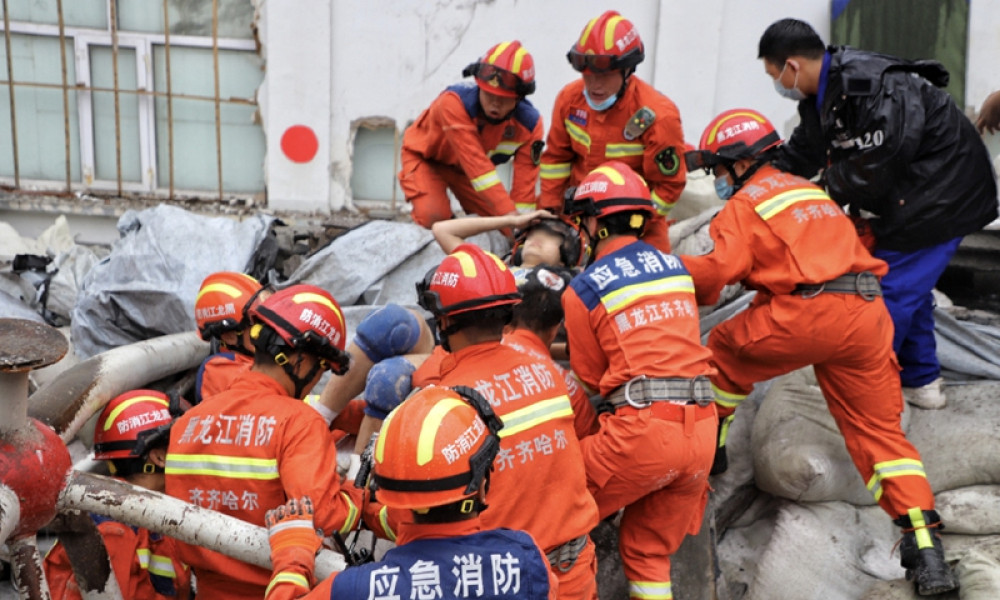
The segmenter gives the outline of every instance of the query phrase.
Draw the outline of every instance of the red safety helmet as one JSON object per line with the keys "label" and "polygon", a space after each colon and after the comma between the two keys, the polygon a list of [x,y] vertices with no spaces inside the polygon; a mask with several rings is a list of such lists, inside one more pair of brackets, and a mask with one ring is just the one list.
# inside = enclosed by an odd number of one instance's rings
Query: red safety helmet
{"label": "red safety helmet", "polygon": [[[345,352],[346,324],[340,306],[328,292],[316,286],[299,283],[278,291],[250,310],[250,318],[254,323],[250,333],[256,347],[259,342],[270,346],[267,350],[282,366],[285,347],[311,354],[329,363],[329,369],[338,375],[346,373],[350,363],[350,355]],[[262,336],[262,323],[274,331],[278,339],[273,336]]]}
{"label": "red safety helmet", "polygon": [[620,212],[643,212],[651,216],[655,214],[650,191],[643,178],[627,165],[619,161],[609,161],[591,171],[577,187],[572,199],[567,199],[564,208],[564,214],[571,215],[591,216],[601,218]]}
{"label": "red safety helmet", "polygon": [[717,165],[729,165],[741,159],[754,157],[781,144],[782,140],[770,121],[756,110],[742,108],[725,111],[711,121],[702,134],[698,150],[686,152],[685,158],[689,172],[701,168],[709,171]]}
{"label": "red safety helmet", "polygon": [[522,230],[515,231],[510,260],[513,266],[522,266],[522,247],[529,233],[538,229],[542,229],[562,238],[562,242],[560,246],[560,259],[564,267],[570,268],[584,265],[589,257],[591,250],[586,238],[581,232],[578,224],[562,218],[557,219],[541,219],[536,223]]}
{"label": "red safety helmet", "polygon": [[153,443],[167,435],[173,420],[170,410],[169,398],[161,392],[147,389],[139,389],[122,394],[113,399],[104,407],[95,426],[94,441],[95,459],[102,460],[127,459],[141,458]]}
{"label": "red safety helmet", "polygon": [[223,271],[210,274],[203,281],[195,301],[195,318],[200,337],[206,341],[218,337],[229,331],[241,332],[249,324],[246,313],[249,307],[257,297],[262,288],[261,284],[252,276],[236,272]]}
{"label": "red safety helmet", "polygon": [[486,400],[474,389],[463,387],[452,388],[431,386],[419,391],[407,399],[389,414],[382,425],[373,453],[373,480],[376,486],[378,500],[389,507],[407,509],[423,509],[450,504],[476,495],[482,482],[487,478],[500,444],[497,432],[504,426]]}
{"label": "red safety helmet", "polygon": [[580,37],[568,53],[567,58],[574,69],[580,72],[602,72],[633,69],[644,60],[644,46],[633,23],[620,15],[617,11],[609,10],[600,16],[590,20],[581,33]]}
{"label": "red safety helmet", "polygon": [[535,76],[534,62],[530,53],[523,47],[518,40],[510,42],[503,42],[492,47],[476,62],[469,65],[463,70],[463,76],[475,76],[477,85],[484,91],[503,97],[522,97],[535,92]]}
{"label": "red safety helmet", "polygon": [[441,261],[439,266],[428,274],[423,281],[417,284],[418,302],[421,307],[430,312],[436,317],[447,316],[499,306],[516,304],[520,299],[513,274],[499,258],[471,243],[463,243]]}

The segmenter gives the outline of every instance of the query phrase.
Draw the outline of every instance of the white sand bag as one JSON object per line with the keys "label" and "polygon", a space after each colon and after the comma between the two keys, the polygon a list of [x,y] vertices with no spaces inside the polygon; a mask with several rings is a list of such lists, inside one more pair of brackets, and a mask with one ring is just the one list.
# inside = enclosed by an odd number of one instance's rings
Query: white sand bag
{"label": "white sand bag", "polygon": [[[788,374],[777,380],[764,400],[754,424],[753,439],[755,470],[758,487],[772,494],[797,501],[818,502],[839,500],[858,505],[870,505],[875,503],[873,496],[866,488],[847,451],[841,434],[830,414],[810,366]],[[909,411],[904,411],[903,426],[906,430]]]}
{"label": "white sand bag", "polygon": [[772,537],[758,554],[757,569],[744,600],[811,599],[836,600],[856,600],[877,581],[903,578],[905,573],[899,563],[898,552],[891,554],[898,537],[898,531],[886,514],[878,507],[857,507],[841,502],[816,504],[787,504],[780,508]]}
{"label": "white sand bag", "polygon": [[1000,485],[985,485],[983,486],[970,486],[942,492],[936,495],[936,507],[946,528],[945,532],[949,534],[988,535],[1000,535]]}
{"label": "white sand bag", "polygon": [[706,174],[700,170],[692,173],[688,172],[685,188],[671,212],[669,218],[679,221],[699,214],[707,209],[715,207],[721,207],[724,201],[719,198],[714,187],[714,176]]}

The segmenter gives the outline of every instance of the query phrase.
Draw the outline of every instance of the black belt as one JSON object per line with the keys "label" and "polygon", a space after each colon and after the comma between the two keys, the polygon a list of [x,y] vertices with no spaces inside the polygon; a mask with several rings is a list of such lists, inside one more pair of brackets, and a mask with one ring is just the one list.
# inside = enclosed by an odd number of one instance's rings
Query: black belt
{"label": "black belt", "polygon": [[681,405],[690,404],[697,404],[701,406],[707,406],[715,400],[710,381],[704,376],[698,376],[694,378],[651,378],[641,375],[632,379],[612,392],[606,399],[616,408],[628,405],[637,408],[646,408],[654,402],[663,401]]}
{"label": "black belt", "polygon": [[822,293],[856,294],[869,302],[882,295],[882,290],[878,278],[868,270],[860,273],[849,273],[820,284],[798,284],[792,294],[810,298]]}

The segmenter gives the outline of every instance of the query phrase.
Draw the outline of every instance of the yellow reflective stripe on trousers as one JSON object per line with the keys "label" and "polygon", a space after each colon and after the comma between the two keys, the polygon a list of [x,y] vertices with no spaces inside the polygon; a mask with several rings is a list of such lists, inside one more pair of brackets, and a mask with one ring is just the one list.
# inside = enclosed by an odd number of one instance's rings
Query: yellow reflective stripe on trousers
{"label": "yellow reflective stripe on trousers", "polygon": [[165,472],[169,474],[203,475],[236,479],[269,480],[279,478],[277,459],[268,459],[199,454],[167,454]]}
{"label": "yellow reflective stripe on trousers", "polygon": [[725,408],[737,408],[747,397],[747,395],[732,393],[722,390],[712,383],[712,388],[716,404]]}
{"label": "yellow reflective stripe on trousers", "polygon": [[929,531],[921,507],[911,507],[907,512],[911,522],[911,526],[913,527],[918,549],[928,549],[933,547],[933,540]]}
{"label": "yellow reflective stripe on trousers", "polygon": [[499,434],[501,438],[510,436],[532,428],[550,420],[573,415],[572,405],[568,396],[564,395],[559,397],[535,403],[531,405],[511,412],[501,417],[504,425]]}
{"label": "yellow reflective stripe on trousers", "polygon": [[770,199],[756,206],[755,210],[764,220],[768,220],[784,210],[793,206],[798,203],[807,201],[826,200],[830,198],[823,191],[815,188],[802,188],[781,193]]}
{"label": "yellow reflective stripe on trousers", "polygon": [[643,581],[629,581],[629,598],[637,598],[651,600],[672,600],[671,582],[667,581],[665,582]]}
{"label": "yellow reflective stripe on trousers", "polygon": [[591,139],[588,133],[582,128],[568,119],[564,120],[564,125],[570,138],[582,145],[589,151],[591,144]]}
{"label": "yellow reflective stripe on trousers", "polygon": [[541,179],[553,180],[554,179],[565,179],[570,177],[572,165],[571,163],[542,163],[540,167],[540,175]]}
{"label": "yellow reflective stripe on trousers", "polygon": [[666,293],[673,293],[684,292],[694,294],[694,287],[692,279],[689,275],[677,275],[662,279],[634,284],[617,289],[601,297],[601,302],[609,314],[625,308],[632,304],[650,296],[654,296]]}
{"label": "yellow reflective stripe on trousers", "polygon": [[346,492],[341,492],[341,494],[347,503],[348,507],[348,516],[344,524],[339,531],[340,535],[345,535],[352,530],[359,516],[359,510]]}
{"label": "yellow reflective stripe on trousers", "polygon": [[926,478],[926,474],[922,462],[916,459],[905,458],[875,464],[873,468],[874,473],[867,483],[866,486],[873,495],[876,501],[880,499],[883,491],[880,481],[891,478],[905,476],[917,476]]}
{"label": "yellow reflective stripe on trousers", "polygon": [[471,179],[470,181],[475,191],[480,192],[500,183],[499,175],[497,174],[496,170],[492,170],[478,177]]}
{"label": "yellow reflective stripe on trousers", "polygon": [[625,143],[613,144],[609,143],[606,147],[605,154],[605,158],[612,159],[633,156],[642,156],[644,152],[644,145],[640,143]]}
{"label": "yellow reflective stripe on trousers", "polygon": [[307,591],[309,590],[309,583],[305,576],[294,572],[283,571],[278,573],[272,578],[267,587],[265,593],[265,598],[269,595],[275,586],[280,584],[287,583],[297,585],[303,588]]}

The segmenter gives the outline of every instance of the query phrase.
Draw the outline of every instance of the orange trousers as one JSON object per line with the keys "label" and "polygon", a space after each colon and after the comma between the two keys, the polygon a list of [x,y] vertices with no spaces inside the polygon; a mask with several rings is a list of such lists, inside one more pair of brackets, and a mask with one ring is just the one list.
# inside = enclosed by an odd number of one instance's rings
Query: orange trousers
{"label": "orange trousers", "polygon": [[[832,415],[844,438],[847,449],[858,471],[882,508],[894,519],[906,514],[914,506],[928,511],[934,509],[934,497],[917,450],[906,438],[901,427],[903,404],[898,364],[892,350],[893,325],[881,296],[869,302],[854,294],[823,293],[811,298],[794,295],[766,296],[759,294],[749,308],[713,328],[708,341],[718,373],[712,380],[716,388],[729,394],[746,396],[755,384],[805,366],[813,365],[819,385]],[[732,414],[735,409],[719,407],[720,418]]]}
{"label": "orange trousers", "polygon": [[615,414],[600,415],[600,431],[581,440],[589,488],[595,499],[602,519],[624,508],[620,529],[619,545],[626,577],[629,581],[631,597],[670,597],[670,557],[678,548],[686,535],[699,533],[708,497],[708,475],[714,457],[717,422],[715,407],[679,406],[663,402],[657,402],[645,409],[619,408]]}
{"label": "orange trousers", "polygon": [[416,223],[428,229],[436,222],[453,218],[447,190],[450,189],[466,213],[482,216],[496,216],[508,214],[517,211],[514,202],[506,195],[504,202],[496,203],[487,200],[475,191],[467,175],[459,168],[429,161],[412,152],[403,151],[399,176],[400,185],[406,200],[412,204],[411,218]]}

